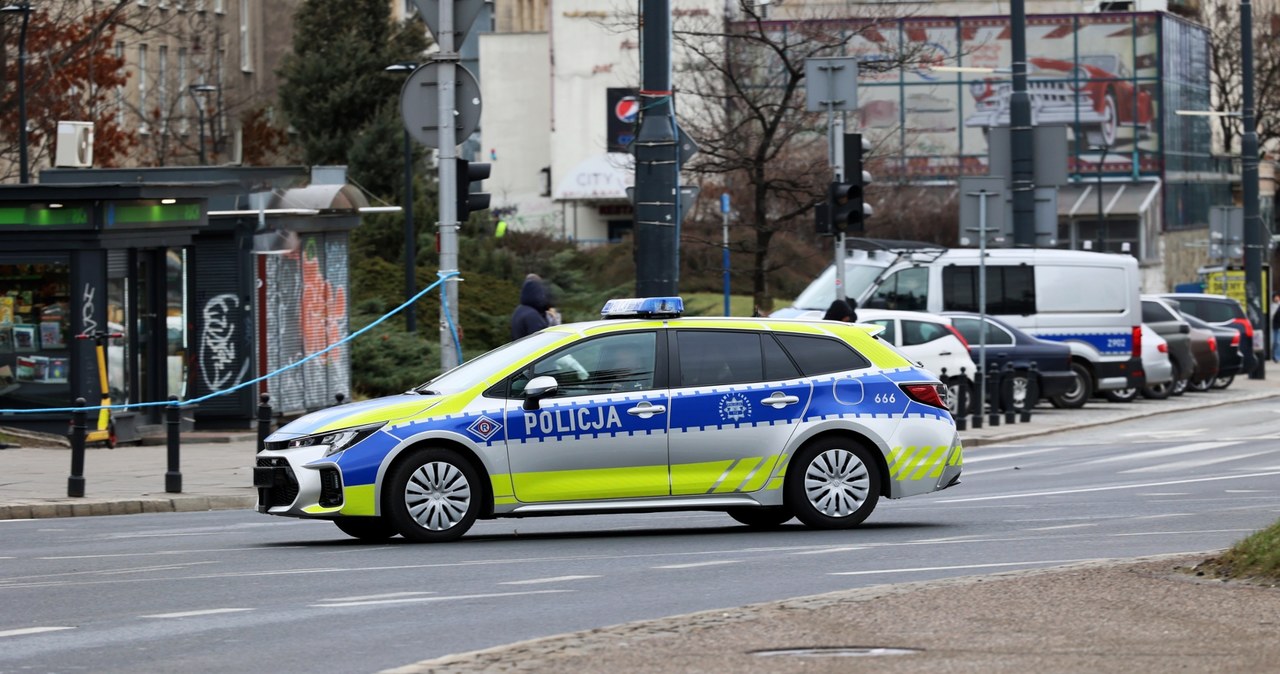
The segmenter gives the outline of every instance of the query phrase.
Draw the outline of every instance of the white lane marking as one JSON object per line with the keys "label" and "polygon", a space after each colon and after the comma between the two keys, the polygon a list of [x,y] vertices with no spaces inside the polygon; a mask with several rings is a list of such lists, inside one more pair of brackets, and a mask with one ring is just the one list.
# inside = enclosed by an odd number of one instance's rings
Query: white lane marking
{"label": "white lane marking", "polygon": [[1183,497],[1189,494],[1185,492],[1148,492],[1146,493],[1139,493],[1139,496],[1148,497]]}
{"label": "white lane marking", "polygon": [[1280,470],[1264,472],[1236,475],[1193,478],[1161,482],[1119,485],[1062,490],[1045,491],[952,499],[937,499],[934,503],[959,503],[1026,498],[1034,498],[1047,496],[1147,488],[1193,483],[1273,476],[1280,475]]}
{"label": "white lane marking", "polygon": [[1104,458],[1088,460],[1079,462],[1077,466],[1095,465],[1125,461],[1144,461],[1148,459],[1154,459],[1207,450],[1217,449],[1242,444],[1242,442],[1214,441],[1189,444],[1131,453],[1124,453]]}
{"label": "white lane marking", "polygon": [[[1017,458],[1053,452],[1058,452],[1062,451],[1062,447],[1047,448],[1009,452],[998,454],[982,454],[980,449],[974,450],[967,450],[963,462],[967,465],[975,463],[1013,458]],[[968,455],[973,453],[973,457]]]}
{"label": "white lane marking", "polygon": [[1125,474],[1134,473],[1169,472],[1181,470],[1190,470],[1226,462],[1246,459],[1273,452],[1273,450],[1264,450],[1240,455],[1220,456],[1198,459],[1191,459],[1169,463],[1158,464],[1120,471]]}
{"label": "white lane marking", "polygon": [[526,585],[552,583],[557,582],[598,578],[601,576],[595,575],[565,575],[567,576],[552,577],[514,581],[499,582],[498,585]]}
{"label": "white lane marking", "polygon": [[533,591],[501,593],[491,593],[435,597],[421,597],[366,601],[358,601],[309,605],[315,608],[336,608],[377,605],[449,601],[473,599],[496,598],[572,592],[568,590],[537,590]]}
{"label": "white lane marking", "polygon": [[1082,558],[1080,559],[1051,560],[999,563],[931,567],[885,569],[875,570],[840,572],[832,572],[827,575],[850,576],[937,571],[944,571],[1021,566],[1062,564],[1093,561],[1097,561],[1103,558]]}
{"label": "white lane marking", "polygon": [[666,565],[656,566],[651,568],[658,569],[683,569],[707,567],[740,563],[742,560],[722,560],[720,561],[711,561],[690,563]]}
{"label": "white lane marking", "polygon": [[1259,493],[1270,493],[1270,490],[1246,489],[1228,489],[1223,491],[1226,493],[1238,493],[1242,494]]}
{"label": "white lane marking", "polygon": [[135,573],[151,571],[159,571],[191,568],[197,566],[218,563],[213,561],[199,561],[186,563],[141,567],[130,569],[118,569],[96,570],[22,576],[0,579],[0,585],[12,584],[18,581],[29,581],[33,580],[104,575],[114,575],[122,573]]}
{"label": "white lane marking", "polygon": [[66,626],[45,626],[41,627],[34,627],[14,629],[10,630],[0,631],[0,638],[6,637],[36,634],[66,630],[75,629],[74,627]]}
{"label": "white lane marking", "polygon": [[1107,534],[1111,537],[1126,537],[1151,536],[1200,534],[1213,533],[1232,533],[1255,532],[1257,529],[1219,529],[1217,530],[1196,530],[1174,531],[1155,531],[1145,532],[1117,533]]}
{"label": "white lane marking", "polygon": [[[816,555],[858,551],[868,548],[867,546],[853,546],[849,547],[837,547],[791,553],[797,555]],[[668,567],[653,567],[656,568],[670,568]]]}
{"label": "white lane marking", "polygon": [[252,608],[221,608],[217,609],[196,610],[192,611],[145,615],[139,616],[140,618],[163,619],[172,619],[203,616],[252,611]]}
{"label": "white lane marking", "polygon": [[[237,548],[227,548],[184,550],[141,552],[121,553],[86,555],[48,556],[35,558],[41,560],[67,560],[130,557],[167,556],[195,554],[252,551],[264,551],[263,547],[241,547]],[[269,550],[292,549],[304,547],[300,546],[272,546]]]}
{"label": "white lane marking", "polygon": [[360,596],[355,596],[335,598],[326,598],[319,600],[325,602],[341,602],[364,601],[387,599],[404,597],[419,596],[437,594],[436,592],[430,591],[424,592],[402,592]]}
{"label": "white lane marking", "polygon": [[1160,439],[1174,439],[1202,433],[1209,429],[1184,429],[1180,430],[1147,431],[1133,432],[1121,434],[1121,437],[1162,438]]}
{"label": "white lane marking", "polygon": [[1095,522],[1090,522],[1086,523],[1082,523],[1062,525],[1042,527],[1032,528],[1028,528],[1027,531],[1046,531],[1070,529],[1093,527],[1099,524]]}

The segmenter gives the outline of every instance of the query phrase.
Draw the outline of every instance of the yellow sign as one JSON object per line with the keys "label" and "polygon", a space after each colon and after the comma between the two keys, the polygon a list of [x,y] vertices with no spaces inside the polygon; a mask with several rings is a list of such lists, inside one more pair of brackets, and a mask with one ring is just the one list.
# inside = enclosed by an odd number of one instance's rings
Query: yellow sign
{"label": "yellow sign", "polygon": [[[1243,307],[1248,307],[1245,289],[1245,271],[1238,269],[1229,269],[1205,273],[1204,284],[1206,294],[1225,295],[1234,299]],[[1262,285],[1264,290],[1261,294],[1262,310],[1265,318],[1270,312],[1271,294],[1264,289],[1270,289],[1269,269],[1264,267],[1262,271]]]}

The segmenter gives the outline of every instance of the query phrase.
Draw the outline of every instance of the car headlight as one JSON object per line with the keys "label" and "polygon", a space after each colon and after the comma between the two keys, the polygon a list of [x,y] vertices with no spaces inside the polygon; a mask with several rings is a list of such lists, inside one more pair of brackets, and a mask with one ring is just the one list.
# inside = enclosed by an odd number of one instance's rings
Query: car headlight
{"label": "car headlight", "polygon": [[324,456],[330,456],[346,449],[363,440],[384,426],[387,422],[379,422],[371,424],[321,433],[294,439],[289,441],[287,447],[290,449],[304,447],[326,446]]}

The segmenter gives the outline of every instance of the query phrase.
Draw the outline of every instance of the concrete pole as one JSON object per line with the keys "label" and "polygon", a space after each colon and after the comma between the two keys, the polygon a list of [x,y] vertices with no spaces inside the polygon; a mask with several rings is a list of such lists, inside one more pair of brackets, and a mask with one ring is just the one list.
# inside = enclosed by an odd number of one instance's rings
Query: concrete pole
{"label": "concrete pole", "polygon": [[[1246,309],[1248,317],[1254,328],[1255,340],[1262,339],[1269,333],[1268,316],[1262,305],[1262,252],[1265,246],[1263,232],[1266,225],[1261,221],[1259,203],[1259,148],[1255,117],[1254,84],[1254,73],[1251,0],[1242,0],[1240,6],[1241,20],[1242,114],[1243,134],[1241,143],[1242,163],[1242,183]],[[1265,379],[1265,358],[1261,358],[1254,372],[1250,373],[1250,379]]]}
{"label": "concrete pole", "polygon": [[1033,247],[1036,243],[1033,147],[1033,134],[1030,99],[1027,87],[1026,23],[1025,0],[1010,0],[1012,65],[1012,93],[1010,101],[1011,179],[1012,193],[1014,246]]}
{"label": "concrete pole", "polygon": [[670,0],[642,0],[641,33],[641,111],[635,147],[635,230],[637,278],[636,291],[639,297],[678,295],[679,275],[678,236],[680,215],[678,206],[679,186],[679,163],[672,89]]}

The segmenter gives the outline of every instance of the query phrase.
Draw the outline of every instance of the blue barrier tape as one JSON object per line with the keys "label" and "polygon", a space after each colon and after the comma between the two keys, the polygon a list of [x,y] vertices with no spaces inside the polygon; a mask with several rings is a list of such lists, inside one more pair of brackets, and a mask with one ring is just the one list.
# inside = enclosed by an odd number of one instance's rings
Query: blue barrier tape
{"label": "blue barrier tape", "polygon": [[[0,414],[31,414],[40,413],[112,410],[121,410],[148,407],[170,406],[175,405],[179,407],[194,405],[213,398],[226,395],[269,379],[318,357],[350,341],[380,324],[408,307],[451,277],[460,274],[456,271],[450,272],[438,272],[439,279],[397,307],[366,326],[323,349],[265,375],[242,383],[230,388],[214,392],[201,397],[184,401],[162,401],[133,403],[117,405],[31,409],[0,409]],[[453,334],[457,343],[456,329]],[[461,350],[459,346],[459,356],[461,359]],[[449,328],[453,329],[451,320]]]}

